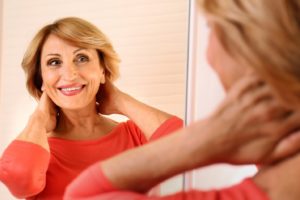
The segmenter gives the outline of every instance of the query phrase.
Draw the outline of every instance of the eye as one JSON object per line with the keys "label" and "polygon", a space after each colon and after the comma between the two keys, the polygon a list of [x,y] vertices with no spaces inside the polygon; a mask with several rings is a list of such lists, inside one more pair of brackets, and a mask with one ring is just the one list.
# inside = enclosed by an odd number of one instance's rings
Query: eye
{"label": "eye", "polygon": [[76,62],[79,63],[85,63],[89,61],[89,57],[85,55],[81,54],[80,54],[76,56]]}
{"label": "eye", "polygon": [[47,62],[47,66],[60,66],[62,63],[62,61],[56,58],[55,59],[51,59],[48,61]]}

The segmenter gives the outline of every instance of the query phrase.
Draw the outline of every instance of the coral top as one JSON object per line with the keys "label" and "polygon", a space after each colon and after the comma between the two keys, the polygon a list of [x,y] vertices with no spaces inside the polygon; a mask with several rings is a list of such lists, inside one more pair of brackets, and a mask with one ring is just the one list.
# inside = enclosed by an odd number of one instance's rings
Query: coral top
{"label": "coral top", "polygon": [[64,196],[64,200],[77,200],[81,199],[88,200],[269,200],[266,194],[259,188],[255,184],[250,178],[245,180],[241,183],[237,185],[220,190],[203,191],[197,190],[193,190],[185,192],[180,192],[172,195],[161,197],[150,197],[144,194],[135,193],[131,191],[127,191],[121,190],[112,185],[112,184],[107,178],[102,171],[98,162],[83,172],[80,176],[69,185]]}
{"label": "coral top", "polygon": [[[53,199],[57,200],[62,199],[66,186],[83,170],[95,162],[103,160],[124,151],[147,143],[147,140],[142,132],[131,120],[119,124],[109,133],[96,140],[80,141],[68,140],[56,138],[49,138],[50,154],[44,149],[38,145],[29,142],[14,140],[4,152],[0,161],[0,180],[6,185],[13,195],[19,198],[26,198],[31,200],[36,199]],[[182,127],[183,123],[182,120],[174,116],[163,123],[153,134],[150,141],[168,134]]]}

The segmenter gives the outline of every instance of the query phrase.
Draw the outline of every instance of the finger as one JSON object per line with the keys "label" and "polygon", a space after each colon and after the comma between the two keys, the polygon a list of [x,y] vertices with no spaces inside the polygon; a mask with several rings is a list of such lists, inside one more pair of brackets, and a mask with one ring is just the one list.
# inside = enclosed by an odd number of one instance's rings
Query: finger
{"label": "finger", "polygon": [[41,104],[43,101],[44,103],[47,96],[46,92],[42,92],[41,96],[39,100],[39,104]]}
{"label": "finger", "polygon": [[43,92],[39,101],[39,107],[43,109],[45,109],[52,114],[58,114],[59,112],[59,108],[52,100],[47,93],[48,92]]}
{"label": "finger", "polygon": [[52,102],[52,101],[48,95],[46,91],[45,90],[42,94],[41,99],[40,97],[40,101],[45,103],[48,102]]}
{"label": "finger", "polygon": [[296,111],[292,112],[290,111],[287,116],[287,113],[285,118],[282,117],[278,122],[278,124],[282,125],[276,130],[280,132],[281,132],[281,136],[282,138],[285,137],[290,134],[294,132],[300,128],[300,111]]}
{"label": "finger", "polygon": [[234,85],[230,90],[228,94],[230,96],[237,99],[241,98],[244,94],[248,92],[254,88],[256,88],[264,84],[263,81],[256,76],[254,75],[249,75],[242,78],[235,84]]}
{"label": "finger", "polygon": [[[254,126],[261,126],[262,130],[265,130],[271,133],[274,133],[274,130],[278,132],[278,128],[275,127],[281,127],[280,131],[281,130],[282,130],[286,131],[287,129],[282,127],[285,127],[284,123],[282,123],[282,118],[285,118],[282,116],[287,116],[288,110],[280,104],[280,102],[275,99],[271,97],[270,98],[266,95],[267,96],[257,98],[253,100],[254,102],[250,101],[246,103],[248,104],[245,108],[241,109],[241,112],[246,113],[242,116],[244,116],[244,120],[251,122],[257,125]],[[255,101],[259,101],[255,103],[254,103]]]}
{"label": "finger", "polygon": [[278,161],[280,160],[288,157],[293,155],[298,152],[299,152],[300,148],[300,130],[297,131],[289,135],[278,143],[275,148],[271,155],[270,154],[270,159],[267,160],[270,162]]}
{"label": "finger", "polygon": [[[300,118],[300,113],[292,113],[291,115],[291,112],[284,109],[268,108],[266,105],[265,107],[262,103],[261,107],[254,111],[257,115],[253,114],[254,119],[257,125],[258,124],[262,124],[259,131],[267,137],[272,137],[274,141],[275,142],[279,141],[282,139],[295,132],[295,130],[300,130],[300,126],[299,122]],[[261,110],[262,110],[260,114],[258,116],[257,114],[261,108]],[[289,117],[284,117],[284,116],[288,116]]]}
{"label": "finger", "polygon": [[271,89],[268,85],[264,84],[262,85],[254,86],[250,89],[252,90],[247,90],[241,98],[240,100],[243,106],[246,108],[255,106],[255,105],[263,102],[264,103],[268,103],[276,100]]}

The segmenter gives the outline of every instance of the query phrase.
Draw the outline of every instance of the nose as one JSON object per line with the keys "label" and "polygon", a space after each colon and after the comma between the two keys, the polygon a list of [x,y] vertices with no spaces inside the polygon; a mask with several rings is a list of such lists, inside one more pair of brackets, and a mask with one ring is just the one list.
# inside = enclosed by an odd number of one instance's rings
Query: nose
{"label": "nose", "polygon": [[62,68],[64,68],[62,76],[64,80],[68,81],[72,81],[76,79],[78,76],[78,69],[76,65],[72,62],[68,63],[66,63],[66,65]]}

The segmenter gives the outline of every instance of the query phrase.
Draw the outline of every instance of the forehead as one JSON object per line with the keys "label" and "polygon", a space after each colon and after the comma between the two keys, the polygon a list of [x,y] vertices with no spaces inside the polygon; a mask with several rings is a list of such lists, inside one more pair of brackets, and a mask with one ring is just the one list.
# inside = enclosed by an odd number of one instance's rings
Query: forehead
{"label": "forehead", "polygon": [[97,53],[96,49],[90,49],[84,48],[80,46],[63,39],[53,34],[50,34],[45,41],[42,47],[42,49],[41,54],[43,55],[48,54],[59,53],[63,51],[71,51],[73,52],[78,49],[81,48],[92,53]]}
{"label": "forehead", "polygon": [[74,49],[79,47],[77,46],[76,46],[67,41],[62,39],[55,35],[51,34],[50,34],[45,41],[42,48],[42,52],[53,51],[53,50],[68,49]]}

